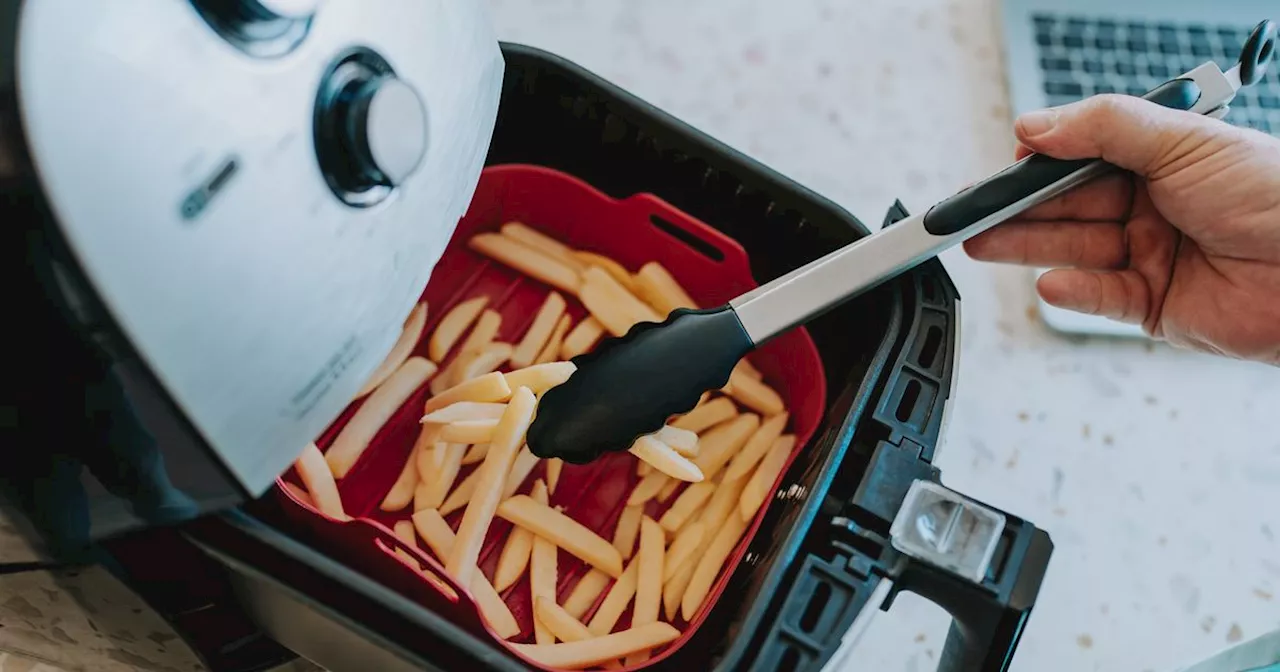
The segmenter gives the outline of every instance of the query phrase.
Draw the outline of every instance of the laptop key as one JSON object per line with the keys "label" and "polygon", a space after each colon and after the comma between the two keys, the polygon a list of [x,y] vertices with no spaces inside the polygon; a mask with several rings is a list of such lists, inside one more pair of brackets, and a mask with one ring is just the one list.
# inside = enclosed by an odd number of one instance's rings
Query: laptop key
{"label": "laptop key", "polygon": [[1135,76],[1137,73],[1137,69],[1132,62],[1117,61],[1115,64],[1115,71],[1122,76]]}
{"label": "laptop key", "polygon": [[1045,81],[1044,88],[1045,93],[1051,96],[1068,96],[1079,97],[1083,95],[1083,87],[1078,82],[1058,81]]}
{"label": "laptop key", "polygon": [[1095,94],[1111,94],[1117,92],[1117,88],[1113,85],[1109,83],[1100,83],[1095,86]]}
{"label": "laptop key", "polygon": [[1094,38],[1094,45],[1096,49],[1104,51],[1110,51],[1115,49],[1117,44],[1113,36],[1109,35],[1099,35]]}
{"label": "laptop key", "polygon": [[1051,72],[1067,72],[1071,71],[1072,67],[1071,61],[1065,58],[1052,58],[1046,57],[1040,59],[1041,68],[1046,71]]}
{"label": "laptop key", "polygon": [[1083,71],[1090,74],[1102,74],[1104,71],[1103,65],[1100,61],[1093,59],[1087,59],[1082,62]]}
{"label": "laptop key", "polygon": [[1141,86],[1130,85],[1126,87],[1125,93],[1129,95],[1136,96],[1141,96],[1145,95],[1148,89]]}
{"label": "laptop key", "polygon": [[1084,47],[1084,39],[1082,35],[1076,34],[1077,35],[1068,34],[1064,36],[1062,41],[1064,46],[1070,49],[1080,49]]}
{"label": "laptop key", "polygon": [[1258,104],[1261,108],[1268,109],[1280,109],[1280,98],[1274,95],[1260,94],[1258,97]]}
{"label": "laptop key", "polygon": [[1151,62],[1147,67],[1147,71],[1152,77],[1159,78],[1169,78],[1172,74],[1169,68],[1164,63],[1156,62]]}

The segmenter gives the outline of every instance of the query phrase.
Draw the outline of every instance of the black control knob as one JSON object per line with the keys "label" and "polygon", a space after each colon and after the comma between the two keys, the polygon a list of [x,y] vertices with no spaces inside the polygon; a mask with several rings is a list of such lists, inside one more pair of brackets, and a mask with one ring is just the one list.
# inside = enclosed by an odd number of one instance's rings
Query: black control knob
{"label": "black control knob", "polygon": [[276,57],[289,53],[307,36],[312,20],[325,0],[191,0],[192,4],[209,25],[226,40],[246,53],[258,57]]}
{"label": "black control knob", "polygon": [[397,77],[385,60],[367,49],[360,49],[338,61],[323,82],[316,106],[315,137],[317,156],[326,179],[335,194],[349,205],[367,207],[381,201],[418,169],[426,153],[428,140],[428,118],[422,99],[414,88]]}

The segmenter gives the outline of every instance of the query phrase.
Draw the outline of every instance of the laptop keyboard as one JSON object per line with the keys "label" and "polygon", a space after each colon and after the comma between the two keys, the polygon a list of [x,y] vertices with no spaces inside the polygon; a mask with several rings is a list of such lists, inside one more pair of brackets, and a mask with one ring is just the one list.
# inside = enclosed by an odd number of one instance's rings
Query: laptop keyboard
{"label": "laptop keyboard", "polygon": [[[1127,21],[1058,14],[1034,14],[1033,19],[1047,104],[1052,106],[1072,102],[1091,95],[1105,93],[1143,94],[1167,80],[1212,59],[1224,70],[1237,62],[1240,49],[1254,26],[1217,26]],[[1232,102],[1226,121],[1280,136],[1280,65],[1274,62],[1263,80],[1242,90]]]}

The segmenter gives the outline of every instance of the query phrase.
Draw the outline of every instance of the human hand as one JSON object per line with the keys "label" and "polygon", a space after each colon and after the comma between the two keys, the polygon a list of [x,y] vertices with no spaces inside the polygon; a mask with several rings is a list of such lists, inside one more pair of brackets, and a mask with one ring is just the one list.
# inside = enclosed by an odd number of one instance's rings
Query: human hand
{"label": "human hand", "polygon": [[975,259],[1055,268],[1039,278],[1037,290],[1049,305],[1142,325],[1147,334],[1179,346],[1280,366],[1280,140],[1262,133],[1236,127],[1208,117],[1168,109],[1132,96],[1102,95],[1062,107],[1023,115],[1015,125],[1019,159],[1032,151],[1063,159],[1100,158],[1127,171],[1095,180],[967,241],[964,248]]}

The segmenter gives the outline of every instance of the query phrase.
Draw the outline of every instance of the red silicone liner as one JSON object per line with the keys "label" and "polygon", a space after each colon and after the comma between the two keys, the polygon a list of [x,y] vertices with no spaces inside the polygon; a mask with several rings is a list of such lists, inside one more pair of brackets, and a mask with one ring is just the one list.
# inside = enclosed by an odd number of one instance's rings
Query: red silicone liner
{"label": "red silicone liner", "polygon": [[[426,355],[426,337],[456,303],[480,295],[490,296],[489,306],[503,315],[498,340],[514,343],[523,335],[550,289],[540,283],[471,251],[466,244],[473,234],[497,230],[504,222],[519,221],[576,248],[608,256],[633,272],[651,260],[663,264],[701,307],[717,306],[754,287],[745,250],[732,239],[648,193],[617,200],[564,173],[536,166],[504,165],[485,169],[471,204],[433,273],[423,296],[429,306],[427,328],[413,354]],[[427,392],[426,385],[410,398],[378,435],[338,487],[350,522],[333,520],[293,497],[285,488],[276,488],[288,517],[311,533],[314,542],[338,558],[475,632],[488,631],[496,642],[503,642],[485,624],[467,593],[445,575],[442,565],[424,551],[408,547],[390,531],[394,523],[412,515],[412,505],[402,512],[384,513],[378,505],[397,478],[414,445]],[[821,420],[826,400],[826,386],[818,351],[802,327],[782,335],[749,356],[764,378],[783,397],[791,415],[787,431],[797,436],[796,448],[787,464],[804,448]],[[566,464],[550,503],[610,541],[626,499],[638,481],[634,457],[620,452],[583,466]],[[691,622],[676,622],[683,635],[634,669],[658,662],[680,650],[714,606],[733,572],[722,571],[703,607]],[[502,594],[523,631],[512,642],[532,641],[532,611],[527,575]],[[490,578],[512,524],[495,517],[482,551],[480,567]],[[589,567],[563,550],[558,557],[558,599],[563,601]],[[771,503],[769,498],[725,564],[736,567]],[[358,407],[359,401],[344,411],[316,442],[325,450]],[[656,520],[679,493],[662,502],[650,500],[645,511]],[[574,325],[587,314],[581,305],[566,295]],[[519,490],[527,493],[536,479],[544,477],[546,467],[539,465]],[[409,551],[425,568],[419,571],[395,553],[396,548]],[[455,530],[463,514],[459,511],[446,518]],[[627,614],[614,629],[624,629],[630,624]],[[458,483],[476,466],[471,464],[459,474]],[[292,470],[281,479],[299,483]],[[507,649],[532,667],[546,669]],[[583,619],[588,620],[608,588]]]}

